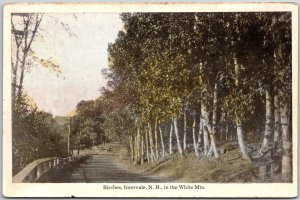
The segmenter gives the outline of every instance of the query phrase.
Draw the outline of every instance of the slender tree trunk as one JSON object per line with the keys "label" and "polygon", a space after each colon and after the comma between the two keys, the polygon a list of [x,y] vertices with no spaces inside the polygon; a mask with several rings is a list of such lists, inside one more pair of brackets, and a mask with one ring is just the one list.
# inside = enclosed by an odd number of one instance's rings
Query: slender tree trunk
{"label": "slender tree trunk", "polygon": [[77,152],[78,156],[80,152],[81,140],[81,134],[82,134],[80,130],[79,132],[79,136],[78,147]]}
{"label": "slender tree trunk", "polygon": [[181,144],[179,135],[178,130],[177,119],[176,116],[173,120],[174,126],[174,130],[177,142],[178,151],[181,157],[183,157],[183,150]]}
{"label": "slender tree trunk", "polygon": [[198,151],[200,147],[201,145],[203,137],[204,139],[203,132],[203,120],[200,112],[199,123],[199,129],[198,134],[197,147]]}
{"label": "slender tree trunk", "polygon": [[183,133],[183,150],[186,150],[187,146],[186,144],[187,130],[187,113],[186,108],[185,106],[183,113],[183,117],[184,125],[183,130],[184,128]]}
{"label": "slender tree trunk", "polygon": [[132,162],[134,162],[135,157],[135,153],[133,152],[135,152],[134,147],[134,140],[133,135],[130,135],[129,138],[129,143],[130,147],[131,157]]}
{"label": "slender tree trunk", "polygon": [[12,86],[12,102],[14,106],[15,97],[16,97],[17,81],[18,68],[19,60],[19,54],[20,48],[21,47],[17,46],[16,57],[16,61],[14,66],[13,67],[12,73],[13,77]]}
{"label": "slender tree trunk", "polygon": [[43,17],[43,14],[36,14],[36,17],[34,23],[34,27],[30,36],[28,35],[30,23],[34,19],[32,18],[31,17],[26,20],[24,26],[25,24],[24,31],[24,44],[23,57],[21,65],[21,72],[19,84],[18,89],[19,87],[18,94],[18,98],[20,98],[22,94],[23,86],[24,75],[25,69],[26,60],[28,55],[28,53],[31,47],[32,42],[34,39],[36,35],[38,29]]}
{"label": "slender tree trunk", "polygon": [[150,154],[151,162],[154,163],[154,159],[155,155],[154,154],[153,141],[152,130],[151,125],[152,124],[148,123],[148,129],[149,133],[148,131],[149,136],[150,146]]}
{"label": "slender tree trunk", "polygon": [[265,129],[264,136],[262,144],[260,151],[262,154],[267,150],[269,146],[270,140],[272,133],[272,99],[270,91],[266,91],[266,116]]}
{"label": "slender tree trunk", "polygon": [[68,156],[70,155],[70,146],[71,138],[70,140],[71,134],[71,118],[69,118],[69,125],[68,129],[69,127],[68,132],[67,146]]}
{"label": "slender tree trunk", "polygon": [[215,84],[214,91],[213,108],[213,122],[212,131],[210,133],[211,144],[211,148],[215,156],[215,158],[219,158],[218,149],[217,151],[216,141],[217,127],[217,116],[218,100],[218,86],[216,82]]}
{"label": "slender tree trunk", "polygon": [[165,158],[165,148],[163,136],[162,130],[160,126],[159,125],[159,130],[161,143],[162,149],[162,156],[164,160]]}
{"label": "slender tree trunk", "polygon": [[[25,34],[24,34],[20,37],[16,36],[19,34],[14,33],[14,37],[16,46],[16,57],[15,62],[14,64],[11,58],[12,70],[12,74],[13,78],[12,85],[12,105],[14,105],[14,102],[16,97],[17,81],[18,71],[20,59],[20,49],[23,42],[23,41]],[[28,27],[29,23],[25,23],[24,25],[25,25],[24,29],[27,30],[28,30]],[[15,26],[13,22],[14,21],[11,21],[12,29],[15,30]]]}
{"label": "slender tree trunk", "polygon": [[[242,153],[242,158],[248,160],[252,161],[251,160],[247,153],[245,145],[243,136],[243,132],[242,119],[239,118],[237,113],[235,113],[236,118],[235,122],[236,120],[237,133],[237,137],[241,153]],[[237,62],[236,56],[234,55],[235,74],[236,78],[235,79],[235,84],[236,88],[239,88],[240,86],[240,67]],[[233,134],[232,135],[233,137]]]}
{"label": "slender tree trunk", "polygon": [[158,140],[157,125],[157,119],[155,119],[154,133],[155,135],[154,134],[155,140],[155,160],[158,160],[159,158],[158,144]]}
{"label": "slender tree trunk", "polygon": [[271,154],[272,158],[276,161],[271,164],[271,174],[278,174],[280,171],[280,163],[278,162],[279,156],[277,152],[278,148],[279,139],[280,133],[281,132],[280,129],[280,104],[279,100],[278,95],[275,95],[274,98],[274,131],[273,146]]}
{"label": "slender tree trunk", "polygon": [[225,135],[225,140],[228,141],[229,125],[228,122],[228,118],[225,119],[227,119],[226,122]]}
{"label": "slender tree trunk", "polygon": [[173,132],[173,123],[171,120],[170,126],[169,141],[169,154],[172,155],[173,153],[172,145],[172,141],[173,137],[172,138]]}
{"label": "slender tree trunk", "polygon": [[240,149],[240,150],[242,154],[243,159],[250,160],[250,158],[247,153],[246,148],[244,141],[243,134],[243,128],[241,120],[237,119],[236,120],[237,132],[237,136]]}
{"label": "slender tree trunk", "polygon": [[27,52],[24,52],[24,53],[21,65],[21,71],[19,83],[18,88],[18,96],[19,100],[22,94],[23,86],[24,75],[25,69],[25,64],[27,56]]}
{"label": "slender tree trunk", "polygon": [[278,145],[280,133],[280,104],[278,96],[276,95],[274,98],[274,125],[275,123],[274,132],[274,149],[276,150]]}
{"label": "slender tree trunk", "polygon": [[221,126],[222,126],[222,133],[220,137],[220,141],[224,141],[223,140],[227,141],[226,134],[227,134],[226,131],[228,122],[227,119],[227,113],[222,110],[223,113],[222,118],[222,122],[223,122]]}
{"label": "slender tree trunk", "polygon": [[141,155],[140,143],[141,145],[140,138],[141,140],[140,135],[140,129],[141,128],[137,127],[136,138],[136,163],[139,164],[140,164],[141,157],[140,153]]}
{"label": "slender tree trunk", "polygon": [[282,166],[282,177],[283,181],[288,182],[290,182],[292,179],[292,157],[291,159],[292,153],[292,146],[291,139],[289,136],[289,128],[288,123],[289,125],[288,116],[288,110],[287,105],[285,102],[284,104],[281,108],[280,112],[281,116],[282,138],[282,143],[283,141],[282,147],[283,147]]}
{"label": "slender tree trunk", "polygon": [[209,132],[208,125],[209,127],[208,119],[209,121],[208,117],[209,118],[207,110],[207,106],[204,104],[202,104],[201,110],[201,114],[203,117],[202,121],[203,129],[203,135],[204,151],[204,155],[207,156],[209,149],[209,140],[208,135],[209,137]]}
{"label": "slender tree trunk", "polygon": [[192,129],[193,141],[195,154],[197,157],[198,159],[199,157],[199,153],[197,144],[196,133],[196,113],[194,110],[193,115],[193,122]]}
{"label": "slender tree trunk", "polygon": [[145,163],[144,162],[144,136],[145,135],[141,134],[141,164]]}
{"label": "slender tree trunk", "polygon": [[[24,44],[23,55],[21,64],[20,69],[21,69],[21,73],[18,87],[18,91],[17,98],[20,98],[22,94],[23,81],[24,77],[25,67],[27,55],[28,51],[30,47],[30,44],[28,47],[28,34],[29,24],[31,19],[27,19],[27,20],[24,25],[25,25],[24,30]],[[34,36],[37,29],[35,29],[35,31],[32,36],[32,40]]]}
{"label": "slender tree trunk", "polygon": [[148,133],[148,129],[146,129],[145,134],[145,140],[146,146],[145,144],[146,150],[147,163],[148,162],[150,162],[149,149],[149,140],[148,142],[149,138]]}
{"label": "slender tree trunk", "polygon": [[134,148],[133,147],[134,151],[134,159],[133,160],[134,164],[137,164],[138,157],[137,152],[137,134],[135,133],[133,144]]}

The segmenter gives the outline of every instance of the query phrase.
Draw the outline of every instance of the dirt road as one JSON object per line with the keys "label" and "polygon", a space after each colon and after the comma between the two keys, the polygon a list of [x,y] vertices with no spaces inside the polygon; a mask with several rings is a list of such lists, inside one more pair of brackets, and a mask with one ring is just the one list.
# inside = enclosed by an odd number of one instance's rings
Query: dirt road
{"label": "dirt road", "polygon": [[164,182],[164,180],[150,177],[142,174],[131,172],[118,160],[118,156],[116,153],[104,152],[100,152],[100,153],[93,155],[82,163],[75,166],[70,170],[63,172],[62,173],[55,182],[78,183],[122,183],[126,182],[127,183],[144,182],[148,183],[149,182]]}

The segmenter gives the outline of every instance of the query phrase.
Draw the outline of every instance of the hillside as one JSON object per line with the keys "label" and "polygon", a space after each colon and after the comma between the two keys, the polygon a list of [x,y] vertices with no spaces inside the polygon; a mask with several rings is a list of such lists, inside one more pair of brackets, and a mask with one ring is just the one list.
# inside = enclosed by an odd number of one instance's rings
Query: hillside
{"label": "hillside", "polygon": [[[130,170],[146,174],[153,177],[163,178],[169,180],[172,182],[188,182],[211,183],[248,183],[271,182],[279,182],[281,181],[278,175],[269,176],[271,174],[265,175],[266,171],[264,171],[266,165],[256,161],[250,162],[247,160],[242,159],[241,153],[234,143],[229,143],[222,146],[232,146],[227,151],[220,155],[220,159],[208,158],[197,159],[195,155],[192,151],[187,151],[182,159],[179,153],[175,153],[167,158],[156,163],[147,163],[139,165],[133,165],[127,152],[127,149],[118,147],[112,150],[118,152],[120,156],[119,159],[128,166]],[[253,148],[253,152],[258,149],[258,145],[254,143],[248,145]]]}

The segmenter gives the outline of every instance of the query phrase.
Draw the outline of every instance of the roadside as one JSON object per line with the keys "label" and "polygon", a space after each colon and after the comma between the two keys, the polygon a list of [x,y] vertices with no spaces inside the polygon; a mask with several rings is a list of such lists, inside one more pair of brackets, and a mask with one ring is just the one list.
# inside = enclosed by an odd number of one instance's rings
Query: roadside
{"label": "roadside", "polygon": [[[279,182],[277,177],[269,177],[269,179],[261,179],[260,175],[262,167],[257,163],[248,161],[243,159],[238,149],[239,148],[232,148],[223,153],[218,161],[213,158],[208,158],[199,160],[192,151],[185,153],[185,157],[183,158],[177,153],[170,156],[166,159],[155,163],[146,163],[139,165],[132,165],[127,149],[121,146],[114,146],[111,150],[119,155],[118,159],[127,166],[128,170],[145,174],[152,177],[156,177],[170,180],[170,182],[190,182],[213,183],[247,183],[270,182]],[[257,144],[251,144],[250,147],[255,149]],[[224,144],[228,146],[230,144]]]}

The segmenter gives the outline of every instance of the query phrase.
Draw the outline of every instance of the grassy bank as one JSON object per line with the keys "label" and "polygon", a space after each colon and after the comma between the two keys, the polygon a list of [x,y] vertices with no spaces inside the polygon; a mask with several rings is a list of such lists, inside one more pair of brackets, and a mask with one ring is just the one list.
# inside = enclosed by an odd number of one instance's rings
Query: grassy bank
{"label": "grassy bank", "polygon": [[242,159],[240,152],[237,148],[230,150],[220,156],[219,160],[214,159],[214,158],[198,159],[193,152],[186,152],[183,158],[177,153],[167,157],[166,159],[155,163],[146,163],[139,165],[133,165],[130,159],[127,149],[123,147],[114,147],[112,151],[118,152],[120,161],[124,163],[128,168],[130,170],[141,173],[144,173],[150,176],[157,177],[162,177],[171,182],[190,182],[213,183],[236,183],[263,182],[259,178],[259,167],[253,163],[246,160]]}

